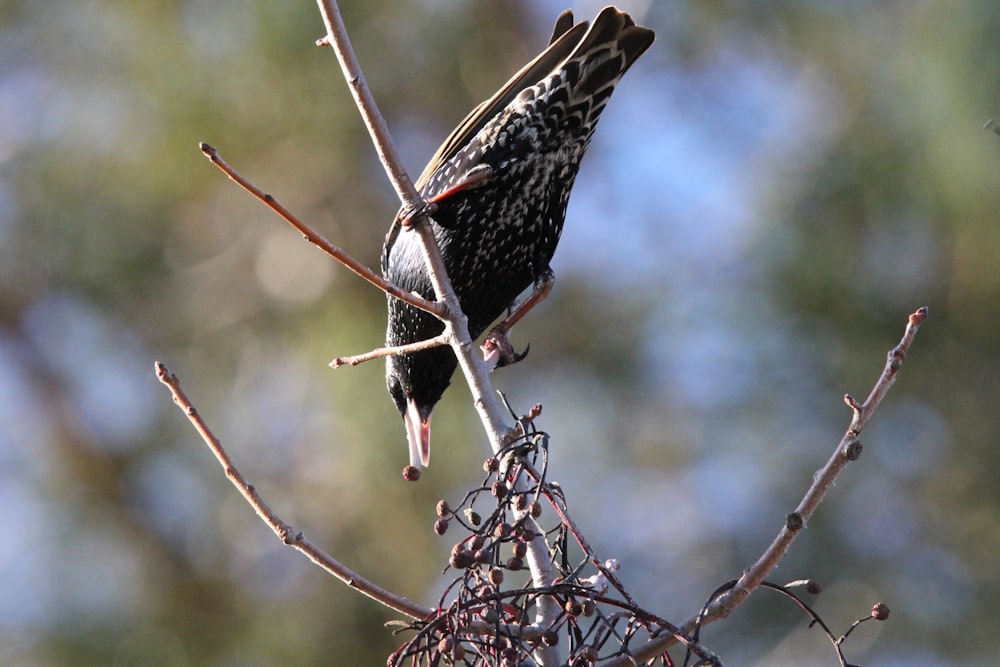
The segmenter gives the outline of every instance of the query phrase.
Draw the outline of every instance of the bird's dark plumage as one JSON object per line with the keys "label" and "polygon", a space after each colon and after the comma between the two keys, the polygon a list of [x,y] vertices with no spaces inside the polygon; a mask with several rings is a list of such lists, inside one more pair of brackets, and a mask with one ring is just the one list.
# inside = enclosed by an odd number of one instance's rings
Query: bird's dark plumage
{"label": "bird's dark plumage", "polygon": [[[483,333],[536,279],[549,273],[549,264],[561,234],[571,187],[600,115],[620,78],[655,39],[652,30],[636,25],[629,15],[607,6],[588,28],[586,21],[575,25],[568,9],[558,18],[549,47],[507,82],[493,97],[477,106],[453,132],[430,161],[416,184],[424,198],[436,204],[432,226],[446,268],[474,338]],[[430,415],[458,365],[451,348],[444,346],[414,353],[387,357],[387,386],[406,424],[412,466],[428,464]],[[434,299],[417,235],[398,216],[387,236],[382,257],[383,276],[403,289]],[[444,325],[433,316],[389,296],[387,345],[394,346],[417,342],[440,334]]]}

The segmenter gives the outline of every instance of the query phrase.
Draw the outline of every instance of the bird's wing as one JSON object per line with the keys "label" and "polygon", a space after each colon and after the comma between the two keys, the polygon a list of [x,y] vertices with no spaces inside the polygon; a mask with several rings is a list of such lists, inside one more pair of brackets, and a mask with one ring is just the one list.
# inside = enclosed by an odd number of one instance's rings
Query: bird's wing
{"label": "bird's wing", "polygon": [[573,19],[571,12],[563,12],[557,20],[553,33],[553,40],[545,50],[518,72],[490,98],[476,106],[453,131],[433,156],[416,182],[417,189],[421,191],[435,172],[473,138],[485,124],[509,104],[522,90],[536,84],[547,76],[567,57],[574,51],[588,27],[587,21],[568,28]]}
{"label": "bird's wing", "polygon": [[[573,13],[567,10],[558,16],[548,47],[518,72],[490,98],[475,107],[449,136],[433,156],[416,182],[416,188],[422,192],[431,179],[497,115],[524,90],[539,83],[576,54],[586,53],[605,43],[615,43],[625,54],[625,65],[619,72],[624,72],[653,41],[653,31],[636,25],[629,15],[607,6],[596,18],[592,27],[585,21],[573,25]],[[436,204],[468,188],[482,185],[490,176],[489,171],[481,169],[481,165],[469,164],[467,169],[455,174],[442,192],[427,193]],[[387,235],[382,257],[382,269],[386,270],[390,251],[400,232],[402,221],[397,217]],[[602,77],[592,77],[597,82]]]}
{"label": "bird's wing", "polygon": [[558,16],[549,41],[549,46],[556,42],[556,40],[573,27],[573,13],[571,9],[566,9]]}
{"label": "bird's wing", "polygon": [[[491,119],[524,89],[537,83],[550,73],[558,64],[572,53],[588,29],[587,21],[573,26],[573,12],[565,9],[557,18],[548,47],[518,72],[489,99],[476,106],[453,131],[430,160],[415,184],[418,191],[422,190],[434,173],[477,133]],[[401,221],[397,215],[388,232],[381,257],[382,271],[386,271],[390,249],[401,231]],[[452,189],[452,194],[458,190]]]}

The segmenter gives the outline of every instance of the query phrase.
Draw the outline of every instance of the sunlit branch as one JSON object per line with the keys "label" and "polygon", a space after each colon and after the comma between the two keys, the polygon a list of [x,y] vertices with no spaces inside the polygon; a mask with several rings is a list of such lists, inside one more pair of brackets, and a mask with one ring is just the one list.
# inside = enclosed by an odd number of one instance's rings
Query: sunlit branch
{"label": "sunlit branch", "polygon": [[[756,590],[782,559],[817,507],[847,464],[859,458],[862,448],[860,434],[894,382],[918,330],[928,315],[928,308],[922,307],[909,316],[905,331],[898,345],[890,350],[883,370],[864,403],[860,403],[848,394],[844,399],[852,411],[852,419],[844,435],[826,464],[815,474],[811,485],[795,510],[786,517],[785,523],[774,540],[755,563],[747,569],[734,585],[718,596],[700,612],[681,624],[682,632],[696,636],[699,628],[730,613]],[[632,657],[641,662],[656,656],[676,642],[671,636],[652,640],[632,653]],[[601,663],[602,667],[616,667],[632,664],[629,660],[617,658]]]}
{"label": "sunlit branch", "polygon": [[342,249],[327,240],[305,223],[300,220],[280,203],[270,194],[263,191],[236,171],[220,156],[215,148],[203,142],[199,146],[204,155],[233,181],[267,206],[302,234],[306,240],[326,253],[364,279],[390,295],[420,309],[440,316],[444,311],[442,306],[434,302],[424,299],[418,295],[401,289],[388,281],[351,256]]}
{"label": "sunlit branch", "polygon": [[[428,207],[408,176],[365,79],[351,44],[336,0],[316,0],[328,34],[321,42],[329,44],[335,52],[357,106],[371,137],[384,168],[399,196],[415,230],[419,235],[429,276],[437,296],[446,305],[447,313],[440,317],[445,323],[444,335],[448,337],[470,389],[473,399],[494,453],[501,451],[510,432],[489,379],[490,367],[479,357],[468,330],[468,322],[449,279],[427,215]],[[554,581],[555,573],[551,565],[545,540],[540,537],[528,542],[528,562],[535,587],[546,587]],[[540,646],[534,655],[540,665],[554,665],[560,662],[557,650],[553,647]],[[556,606],[545,600],[536,616],[536,623],[543,626],[551,624],[558,612]]]}
{"label": "sunlit branch", "polygon": [[433,614],[434,610],[392,593],[352,571],[313,543],[301,533],[285,522],[271,509],[257,490],[241,473],[225,449],[182,390],[179,379],[161,362],[155,362],[155,371],[158,378],[170,391],[177,406],[182,410],[224,469],[227,477],[261,518],[283,542],[301,552],[321,568],[338,578],[350,587],[396,611],[416,619],[423,619]]}
{"label": "sunlit branch", "polygon": [[355,366],[368,361],[389,356],[411,353],[449,344],[449,338],[443,334],[432,338],[405,345],[382,347],[363,354],[335,358],[329,363],[330,367],[335,369],[345,365]]}

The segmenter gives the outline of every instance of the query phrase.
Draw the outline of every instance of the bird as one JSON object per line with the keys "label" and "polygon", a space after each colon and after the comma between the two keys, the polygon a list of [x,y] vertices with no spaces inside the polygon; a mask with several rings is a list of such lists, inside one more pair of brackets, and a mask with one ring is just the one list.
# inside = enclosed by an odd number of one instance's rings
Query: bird
{"label": "bird", "polygon": [[[547,295],[554,279],[550,264],[562,232],[571,189],[601,113],[622,76],[655,40],[653,30],[636,24],[629,14],[609,5],[591,22],[575,23],[571,9],[559,14],[548,46],[488,99],[474,108],[438,149],[414,185],[432,207],[431,228],[473,339],[477,338],[507,311],[509,316],[492,330],[484,346],[502,365],[520,360],[505,340],[510,326]],[[418,471],[429,464],[431,411],[449,385],[458,360],[449,346],[439,346],[411,353],[386,357],[386,388],[405,423],[411,466]],[[417,232],[402,208],[387,233],[381,259],[382,276],[399,287],[433,301],[435,297]],[[432,315],[389,295],[386,346],[400,346],[432,338],[443,332],[443,323]],[[518,297],[534,284],[533,292],[518,307],[513,306]]]}

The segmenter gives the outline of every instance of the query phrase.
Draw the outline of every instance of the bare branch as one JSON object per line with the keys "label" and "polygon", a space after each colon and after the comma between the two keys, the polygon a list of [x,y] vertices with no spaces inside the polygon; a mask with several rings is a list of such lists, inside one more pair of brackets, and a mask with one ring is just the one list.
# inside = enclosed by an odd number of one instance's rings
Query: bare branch
{"label": "bare branch", "polygon": [[371,360],[401,354],[407,354],[444,345],[448,345],[450,341],[446,335],[440,335],[433,338],[406,345],[383,347],[362,354],[345,357],[337,357],[330,362],[329,366],[335,369],[345,365],[355,366]]}
{"label": "bare branch", "polygon": [[367,267],[338,246],[331,243],[289,211],[270,194],[263,191],[236,171],[219,155],[217,150],[209,144],[202,142],[198,145],[204,155],[233,181],[271,209],[303,235],[306,241],[317,247],[367,281],[390,295],[418,308],[440,317],[444,311],[442,306],[434,302],[424,299],[418,295],[401,289]]}
{"label": "bare branch", "polygon": [[[889,351],[884,369],[865,402],[861,404],[849,395],[844,398],[852,410],[851,423],[827,463],[814,475],[813,482],[796,509],[786,517],[785,524],[771,544],[756,562],[746,570],[736,583],[708,604],[705,609],[690,618],[681,625],[682,632],[695,636],[698,629],[706,624],[728,615],[757,589],[783,558],[799,533],[848,463],[858,458],[862,448],[859,438],[862,431],[894,382],[917,332],[928,315],[928,308],[922,307],[909,316],[905,331],[898,345]],[[672,636],[652,640],[631,655],[640,663],[658,655],[677,641]],[[629,660],[622,658],[600,663],[604,667],[614,667],[632,664]]]}
{"label": "bare branch", "polygon": [[[328,34],[321,43],[329,44],[335,52],[356,103],[370,134],[379,157],[411,220],[411,224],[420,237],[428,273],[438,299],[446,305],[447,313],[441,317],[445,325],[444,336],[448,337],[470,389],[473,399],[494,453],[500,452],[511,433],[492,388],[489,378],[490,367],[478,355],[468,330],[468,324],[448,276],[429,222],[428,207],[408,176],[396,151],[383,118],[368,87],[352,47],[338,7],[335,0],[317,0]],[[545,539],[533,539],[528,544],[528,561],[534,585],[539,588],[551,585],[556,575],[550,565]],[[536,623],[544,627],[552,624],[558,609],[547,602],[539,605]],[[535,654],[540,665],[554,665],[560,662],[556,648],[540,646]]]}
{"label": "bare branch", "polygon": [[224,469],[227,477],[240,492],[260,517],[284,543],[298,550],[323,569],[338,578],[350,587],[394,610],[416,619],[424,619],[434,614],[434,610],[392,593],[351,570],[325,552],[275,514],[252,484],[243,476],[219,441],[182,390],[177,376],[171,373],[163,363],[155,361],[155,370],[157,377],[171,392],[174,402],[185,414]]}
{"label": "bare branch", "polygon": [[406,211],[412,211],[411,223],[421,239],[430,278],[438,298],[448,307],[445,315],[436,314],[445,322],[445,335],[448,336],[473,395],[474,403],[490,439],[493,452],[499,451],[509,431],[488,376],[490,369],[479,357],[468,333],[467,322],[450,282],[428,222],[427,204],[417,191],[406,171],[392,141],[385,122],[370,91],[352,47],[336,0],[316,0],[328,34],[320,43],[330,45],[336,54],[356,104],[368,130],[384,168]]}
{"label": "bare branch", "polygon": [[854,408],[851,423],[829,460],[816,474],[812,484],[794,512],[788,515],[785,524],[774,541],[756,562],[745,573],[731,591],[720,597],[708,611],[708,616],[717,617],[725,616],[759,585],[784,556],[800,531],[808,522],[817,507],[847,464],[860,456],[861,443],[857,439],[893,383],[919,327],[927,317],[928,311],[926,307],[922,307],[909,316],[907,327],[899,344],[888,353],[888,359],[881,375],[864,404]]}
{"label": "bare branch", "polygon": [[318,42],[333,48],[358,109],[371,137],[380,160],[399,198],[407,209],[419,211],[425,204],[405,169],[392,141],[385,121],[368,86],[348,36],[337,2],[333,0],[318,0],[318,4],[327,32],[326,37]]}

